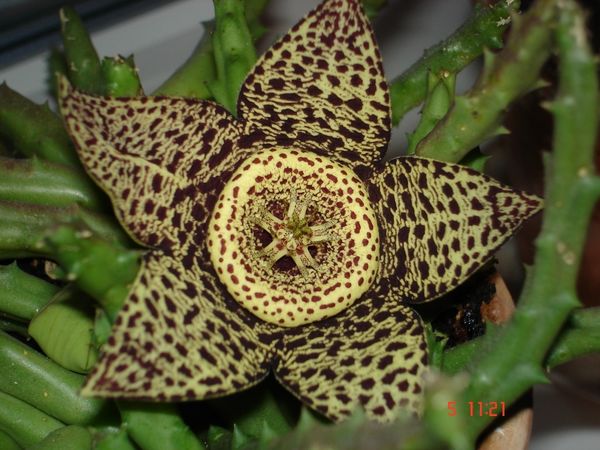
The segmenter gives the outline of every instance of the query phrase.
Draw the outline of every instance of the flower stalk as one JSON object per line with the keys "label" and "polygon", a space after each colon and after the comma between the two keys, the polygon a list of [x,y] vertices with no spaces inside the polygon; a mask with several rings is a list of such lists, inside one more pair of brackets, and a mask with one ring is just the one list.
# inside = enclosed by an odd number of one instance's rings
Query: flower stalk
{"label": "flower stalk", "polygon": [[155,404],[132,402],[117,402],[122,417],[123,423],[131,439],[144,450],[177,450],[182,449],[201,450],[205,448],[189,428],[181,419],[175,405],[167,403]]}
{"label": "flower stalk", "polygon": [[138,270],[139,251],[124,249],[85,231],[79,231],[71,227],[61,227],[46,237],[44,245],[48,247],[65,272],[67,280],[74,281],[85,292],[100,302],[112,323],[115,319],[128,292],[130,283],[134,280]]}
{"label": "flower stalk", "polygon": [[440,120],[444,117],[450,108],[455,98],[455,89],[456,75],[449,73],[443,73],[439,75],[430,72],[427,81],[427,95],[422,109],[419,123],[413,132],[408,137],[408,145],[407,154],[414,154],[416,148],[420,141],[426,137]]}

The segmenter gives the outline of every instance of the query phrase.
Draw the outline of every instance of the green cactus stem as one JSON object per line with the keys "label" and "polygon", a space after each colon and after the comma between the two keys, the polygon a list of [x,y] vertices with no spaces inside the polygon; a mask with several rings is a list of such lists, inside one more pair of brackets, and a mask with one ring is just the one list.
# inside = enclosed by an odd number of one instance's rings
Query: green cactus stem
{"label": "green cactus stem", "polygon": [[201,450],[205,448],[181,418],[178,413],[175,405],[166,403],[161,404],[130,402],[118,402],[124,426],[132,440],[144,450]]}
{"label": "green cactus stem", "polygon": [[444,73],[457,73],[482,54],[485,48],[497,49],[502,47],[502,36],[511,20],[511,15],[519,10],[520,0],[499,0],[490,5],[478,2],[471,17],[449,37],[435,46],[426,50],[424,56],[405,72],[390,82],[390,90],[392,109],[392,122],[395,126],[408,111],[423,101],[427,93],[427,77],[430,72],[438,75]]}
{"label": "green cactus stem", "polygon": [[44,241],[65,272],[67,280],[74,281],[85,292],[100,302],[112,323],[115,319],[128,292],[130,283],[134,280],[139,268],[138,260],[140,255],[139,251],[127,250],[106,241],[91,233],[78,231],[71,227],[60,227],[47,237]]}
{"label": "green cactus stem", "polygon": [[387,4],[387,0],[362,0],[363,7],[368,18],[372,20],[376,17],[379,11]]}
{"label": "green cactus stem", "polygon": [[0,430],[0,447],[4,450],[21,450],[21,448],[17,443],[11,436],[4,432]]}
{"label": "green cactus stem", "polygon": [[52,253],[44,238],[57,227],[63,224],[70,224],[82,228],[81,233],[86,235],[92,232],[111,243],[126,246],[131,246],[131,242],[128,236],[115,221],[91,212],[76,205],[61,208],[48,206],[26,204],[0,201],[0,259],[6,259],[28,257],[52,257]]}
{"label": "green cactus stem", "polygon": [[103,59],[101,64],[102,72],[105,84],[105,94],[109,96],[126,97],[138,96],[143,95],[143,90],[136,66],[132,55],[125,58],[120,56],[114,57],[107,57]]}
{"label": "green cactus stem", "polygon": [[16,442],[19,446],[28,448],[33,445],[39,442],[52,432],[64,426],[61,422],[19,399],[12,396],[4,392],[0,391],[0,431],[5,433]]}
{"label": "green cactus stem", "polygon": [[88,93],[101,95],[105,93],[105,88],[101,65],[99,58],[88,33],[81,20],[73,8],[66,6],[60,10],[61,33],[62,33],[64,52],[67,64],[69,79],[73,85],[79,89]]}
{"label": "green cactus stem", "polygon": [[55,430],[50,433],[41,441],[32,446],[28,447],[28,450],[92,450],[92,435],[86,428],[75,425],[70,425]]}
{"label": "green cactus stem", "polygon": [[63,52],[57,48],[53,48],[50,52],[48,59],[48,87],[51,94],[56,98],[58,93],[58,84],[59,76],[62,75],[68,77],[67,73],[68,73],[66,60]]}
{"label": "green cactus stem", "polygon": [[207,85],[216,101],[228,109],[232,114],[236,114],[237,97],[243,81],[254,64],[257,58],[252,39],[246,20],[244,4],[242,0],[213,0],[215,11],[215,27],[212,37],[212,43],[216,73],[216,78]]}
{"label": "green cactus stem", "polygon": [[408,145],[407,154],[414,154],[417,145],[435,126],[447,113],[454,99],[455,89],[456,75],[446,72],[439,74],[440,75],[430,72],[427,79],[427,95],[422,109],[419,123],[413,133],[408,136]]}
{"label": "green cactus stem", "polygon": [[484,69],[475,87],[465,95],[457,97],[452,108],[446,116],[416,147],[416,155],[452,162],[458,162],[469,152],[486,139],[505,132],[501,124],[504,112],[510,103],[536,86],[540,69],[549,56],[551,32],[555,18],[551,0],[537,2],[528,13],[513,20],[513,27],[505,47],[497,54],[485,53]]}
{"label": "green cactus stem", "polygon": [[291,420],[287,419],[288,412],[278,399],[282,395],[277,390],[279,386],[268,380],[249,390],[232,396],[211,400],[210,405],[217,413],[228,421],[228,425],[236,427],[239,433],[257,439],[264,433],[264,427],[265,421],[269,426],[269,431],[275,435],[282,435],[291,430]]}
{"label": "green cactus stem", "polygon": [[27,330],[27,323],[21,321],[12,317],[8,317],[0,312],[0,330],[13,335],[19,336],[26,339],[30,337]]}
{"label": "green cactus stem", "polygon": [[[216,79],[215,58],[213,51],[212,36],[215,28],[214,21],[204,22],[204,33],[199,43],[187,61],[167,80],[155,91],[154,95],[178,96],[208,99],[213,97],[207,85]],[[260,17],[269,0],[244,0],[246,21],[247,26],[254,41],[261,37],[265,30],[260,20]]]}
{"label": "green cactus stem", "polygon": [[270,0],[243,0],[245,13],[246,22],[252,38],[254,42],[255,42],[263,36],[266,31],[266,29],[261,20],[261,16],[268,4]]}
{"label": "green cactus stem", "polygon": [[[600,308],[577,309],[572,313],[565,328],[556,339],[546,357],[544,366],[549,369],[582,356],[600,352]],[[436,367],[440,368],[445,374],[452,375],[466,370],[474,359],[482,350],[482,338],[480,337],[447,350],[443,354],[442,360]]]}
{"label": "green cactus stem", "polygon": [[0,266],[0,312],[28,321],[44,307],[49,302],[59,289],[58,287],[30,274],[26,273],[18,267],[16,263]]}
{"label": "green cactus stem", "polygon": [[9,88],[6,84],[2,83],[0,87],[0,135],[13,145],[17,151],[26,156],[32,156],[36,155],[41,158],[55,163],[80,167],[79,161],[60,118],[50,110],[47,104],[40,105],[36,104]]}
{"label": "green cactus stem", "polygon": [[30,347],[11,337],[4,332],[0,332],[0,367],[10,367],[10,370],[0,370],[0,391],[21,400],[67,424],[85,425],[95,421],[104,420],[114,414],[113,405],[104,399],[90,398],[82,398],[78,393],[84,381],[84,377],[67,370],[42,355]]}
{"label": "green cactus stem", "polygon": [[[471,370],[471,380],[463,398],[488,400],[499,399],[508,402],[515,400],[533,384],[545,380],[543,365],[546,354],[572,310],[579,305],[575,291],[575,285],[588,224],[594,204],[600,196],[600,179],[594,172],[594,153],[599,115],[597,99],[598,85],[596,64],[586,39],[585,15],[574,0],[552,1],[558,23],[554,37],[557,44],[559,60],[559,88],[557,96],[549,107],[555,118],[553,154],[547,163],[546,208],[541,232],[536,242],[535,264],[529,272],[519,306],[510,322],[501,329],[485,335],[481,351]],[[473,442],[490,418],[472,417],[466,432]]]}
{"label": "green cactus stem", "polygon": [[94,450],[136,450],[137,448],[130,440],[125,429],[121,427],[121,428],[109,427],[100,431],[98,430],[94,430]]}
{"label": "green cactus stem", "polygon": [[60,291],[49,304],[44,307],[33,319],[30,323],[28,329],[30,335],[37,343],[47,356],[63,367],[72,371],[80,373],[87,373],[95,363],[98,357],[98,353],[93,335],[94,325],[94,309],[89,300],[83,299],[84,295],[72,286],[67,286]]}
{"label": "green cactus stem", "polygon": [[52,206],[67,206],[75,203],[92,210],[106,210],[108,202],[106,197],[91,181],[85,174],[71,167],[41,160],[35,157],[31,159],[13,159],[0,157],[0,172],[2,176],[0,180],[0,201],[19,202]]}
{"label": "green cactus stem", "polygon": [[178,96],[203,99],[210,99],[212,96],[207,84],[215,79],[215,72],[214,59],[211,34],[212,35],[214,28],[214,22],[204,22],[204,34],[191,55],[185,63],[162,84],[152,95]]}

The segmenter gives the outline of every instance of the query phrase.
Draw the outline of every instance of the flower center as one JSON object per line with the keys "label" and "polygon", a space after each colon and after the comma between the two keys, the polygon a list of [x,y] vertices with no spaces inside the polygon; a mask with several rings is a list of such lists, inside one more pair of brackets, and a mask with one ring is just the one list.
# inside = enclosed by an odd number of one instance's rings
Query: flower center
{"label": "flower center", "polygon": [[272,267],[284,257],[291,258],[301,275],[305,278],[309,278],[309,268],[318,272],[321,268],[309,250],[319,244],[337,239],[336,235],[328,231],[333,226],[333,222],[321,223],[313,222],[307,215],[307,211],[310,204],[310,195],[299,200],[295,188],[291,193],[286,215],[282,220],[268,211],[265,204],[259,204],[259,211],[252,219],[254,223],[269,234],[271,242],[256,252],[256,256],[263,257],[268,266]]}
{"label": "flower center", "polygon": [[327,158],[310,153],[292,150],[267,150],[256,154],[243,163],[232,176],[219,197],[209,224],[208,243],[211,259],[218,276],[234,299],[261,319],[283,326],[297,326],[332,316],[350,305],[366,291],[372,283],[379,264],[379,239],[376,218],[368,202],[364,187],[352,171],[342,167]]}

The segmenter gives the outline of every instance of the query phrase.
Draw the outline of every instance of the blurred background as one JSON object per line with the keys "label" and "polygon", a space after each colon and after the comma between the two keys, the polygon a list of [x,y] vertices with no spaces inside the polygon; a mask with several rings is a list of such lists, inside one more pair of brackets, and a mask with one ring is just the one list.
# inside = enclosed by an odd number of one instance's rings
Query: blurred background
{"label": "blurred background", "polygon": [[[59,43],[57,10],[64,3],[73,4],[88,27],[100,56],[121,54],[127,56],[133,53],[146,92],[152,92],[188,57],[204,32],[203,22],[213,18],[213,9],[211,0],[136,1],[114,0],[73,1],[47,0],[0,0],[0,81],[6,81],[10,87],[37,102],[49,100],[46,62],[49,48]],[[530,448],[536,450],[561,450],[566,448],[591,450],[600,448],[600,357],[581,359],[559,368],[552,375],[553,384],[534,388],[534,424]],[[388,0],[388,4],[373,23],[382,52],[387,79],[393,79],[419,58],[424,50],[450,34],[465,20],[472,8],[472,0]],[[489,164],[488,172],[519,188],[541,194],[543,186],[541,154],[550,147],[551,123],[548,115],[538,106],[540,101],[552,96],[552,90],[542,90],[529,95],[510,110],[507,116],[507,124],[513,133],[485,146],[484,151],[494,155]],[[523,275],[521,260],[532,262],[532,243],[540,222],[530,224],[499,253],[500,271],[510,287],[513,296],[518,297]],[[272,0],[264,18],[269,31],[261,40],[259,51],[264,49],[314,6],[318,4],[318,0]],[[600,305],[600,257],[600,213],[596,212],[592,224],[579,287],[580,295],[587,305]],[[408,114],[394,131],[390,149],[390,155],[400,155],[406,143],[406,133],[412,131],[418,119],[418,109]],[[479,62],[475,62],[459,75],[457,93],[462,93],[473,84],[479,69]],[[585,5],[594,12],[590,19],[590,29],[600,34],[598,24],[600,0],[587,0]],[[545,77],[553,78],[553,69],[550,63],[545,70]]]}

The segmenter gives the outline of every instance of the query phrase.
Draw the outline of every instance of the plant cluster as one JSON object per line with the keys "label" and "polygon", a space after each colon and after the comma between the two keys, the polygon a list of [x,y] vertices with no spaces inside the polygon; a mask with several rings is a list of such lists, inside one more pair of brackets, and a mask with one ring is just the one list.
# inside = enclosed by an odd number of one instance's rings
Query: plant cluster
{"label": "plant cluster", "polygon": [[[370,110],[373,123],[398,123],[410,109],[423,103],[420,123],[410,136],[408,152],[419,167],[443,172],[447,162],[471,166],[460,171],[474,186],[492,182],[477,173],[486,159],[477,148],[486,139],[505,132],[501,122],[506,109],[526,93],[541,86],[540,69],[555,54],[559,70],[555,98],[546,106],[554,118],[553,148],[548,157],[543,228],[536,242],[536,257],[513,319],[502,326],[487,324],[485,335],[448,349],[444,338],[430,332],[418,351],[406,353],[406,360],[428,354],[430,378],[426,384],[421,366],[403,380],[421,397],[393,396],[394,408],[404,400],[421,413],[386,417],[392,423],[375,423],[372,409],[345,411],[329,398],[332,384],[306,389],[308,367],[290,356],[293,348],[302,348],[305,336],[293,327],[277,335],[235,303],[228,303],[230,310],[209,309],[226,323],[224,343],[252,339],[237,330],[250,325],[260,340],[251,371],[242,356],[228,369],[259,380],[271,358],[279,364],[275,375],[307,405],[339,423],[331,424],[302,405],[270,378],[245,392],[186,405],[173,402],[153,403],[126,400],[122,394],[135,384],[137,372],[126,382],[111,371],[110,360],[135,356],[134,348],[124,348],[131,327],[123,327],[124,319],[135,322],[137,310],[124,300],[156,289],[155,297],[179,302],[178,292],[192,289],[180,267],[194,245],[172,244],[156,235],[175,238],[177,230],[165,221],[143,219],[168,214],[149,210],[137,215],[135,201],[146,197],[142,188],[127,184],[128,170],[149,171],[158,186],[169,176],[128,153],[125,164],[106,147],[96,151],[95,142],[123,127],[136,125],[127,112],[170,104],[163,114],[194,118],[193,128],[219,123],[221,132],[233,121],[225,110],[236,116],[240,128],[253,121],[263,126],[260,137],[255,129],[244,128],[245,136],[267,144],[284,142],[261,114],[277,115],[280,105],[257,100],[247,77],[260,77],[256,62],[269,75],[269,55],[259,60],[253,43],[265,32],[259,18],[268,0],[215,0],[215,19],[191,57],[155,92],[146,98],[132,57],[99,58],[81,21],[71,8],[61,9],[63,48],[50,56],[50,86],[60,105],[62,117],[45,105],[34,104],[5,85],[0,86],[0,342],[0,448],[148,449],[377,448],[472,448],[492,419],[488,416],[448,415],[448,402],[487,399],[514,402],[536,383],[544,383],[549,368],[600,349],[600,311],[581,308],[574,288],[587,227],[600,187],[593,163],[599,117],[597,64],[588,44],[584,12],[574,0],[536,0],[529,10],[519,15],[519,1],[507,0],[477,5],[468,21],[449,38],[429,50],[407,71],[389,82],[391,115],[377,117],[377,104]],[[293,258],[306,282],[310,268],[326,260],[309,251],[314,242],[337,243],[329,223],[294,196],[287,215],[274,216],[257,207],[252,221],[273,240],[306,243],[306,252]],[[363,313],[360,301],[342,318],[321,316],[308,325],[311,337],[328,328],[351,329],[375,316],[393,317],[398,349],[408,341],[395,328],[421,329],[411,309],[401,305]],[[374,181],[365,196],[375,200],[375,215],[389,207],[377,192],[379,169],[343,156],[335,161]],[[485,62],[476,85],[464,95],[455,95],[455,75],[482,54]],[[204,160],[204,180],[215,180],[209,189],[225,189],[218,177],[233,174],[226,152],[217,162]],[[143,385],[128,398],[182,399],[165,387]],[[236,378],[219,392],[204,388],[203,399],[241,390]],[[524,202],[521,220],[537,209],[535,198],[515,195],[514,200]],[[385,4],[383,0],[363,0],[364,11],[372,19]],[[372,147],[386,145],[386,139],[368,130],[364,134]],[[400,282],[381,296],[412,295]],[[100,392],[117,400],[80,395],[84,383],[90,392]],[[390,239],[394,251],[404,248],[402,239]],[[384,90],[372,92],[373,102],[384,97]],[[198,384],[214,385],[215,373]],[[159,284],[142,281],[155,275],[163,281]],[[201,218],[205,203],[191,212]],[[160,205],[165,191],[157,190],[156,203]],[[503,231],[502,241],[521,221]],[[153,354],[153,338],[149,338],[147,352]],[[356,5],[355,0],[341,0],[340,5]],[[285,123],[297,131],[305,124]],[[322,402],[310,393],[319,388]],[[201,337],[181,337],[180,344]],[[446,291],[439,283],[427,289]],[[284,81],[272,79],[273,90]],[[159,310],[156,317],[170,318]],[[177,173],[175,160],[169,170]],[[122,106],[123,116],[113,113]]]}

